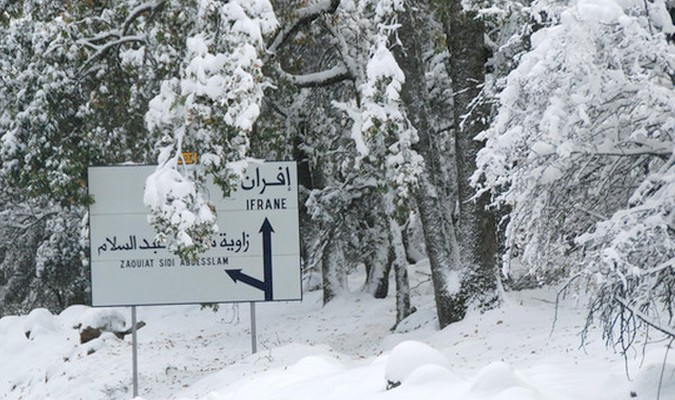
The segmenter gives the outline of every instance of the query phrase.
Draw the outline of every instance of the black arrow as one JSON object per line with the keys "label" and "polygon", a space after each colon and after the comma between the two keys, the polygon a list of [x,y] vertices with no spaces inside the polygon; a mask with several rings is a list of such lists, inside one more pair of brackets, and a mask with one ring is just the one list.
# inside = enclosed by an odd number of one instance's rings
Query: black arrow
{"label": "black arrow", "polygon": [[263,237],[263,275],[264,281],[267,285],[265,292],[265,301],[270,301],[273,299],[272,270],[272,254],[271,233],[274,231],[268,219],[266,217],[259,231]]}
{"label": "black arrow", "polygon": [[261,290],[266,291],[266,282],[261,281],[255,278],[245,274],[241,272],[243,269],[226,269],[225,271],[235,283],[238,281],[240,281],[245,284],[252,286]]}
{"label": "black arrow", "polygon": [[263,245],[263,281],[245,274],[241,272],[241,269],[226,269],[225,271],[235,283],[238,281],[264,291],[265,301],[269,301],[273,300],[273,290],[272,259],[272,254],[271,233],[275,231],[266,217],[258,233],[262,233]]}

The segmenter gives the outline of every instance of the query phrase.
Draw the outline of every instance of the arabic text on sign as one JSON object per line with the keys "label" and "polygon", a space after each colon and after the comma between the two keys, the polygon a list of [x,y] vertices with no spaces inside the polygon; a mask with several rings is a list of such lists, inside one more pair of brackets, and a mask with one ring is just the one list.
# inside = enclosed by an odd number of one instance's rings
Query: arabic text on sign
{"label": "arabic text on sign", "polygon": [[[142,238],[140,244],[136,235],[130,235],[120,241],[116,235],[111,237],[106,237],[104,243],[97,247],[98,256],[103,252],[116,251],[147,250],[152,250],[156,254],[158,249],[165,249],[166,247],[157,241],[152,241]],[[248,251],[250,246],[250,233],[242,232],[240,237],[228,239],[227,233],[220,233],[218,238],[212,240],[211,247],[216,248],[220,248],[237,253],[244,253]]]}
{"label": "arabic text on sign", "polygon": [[259,189],[259,194],[263,194],[268,187],[286,186],[289,191],[292,190],[291,177],[289,168],[278,167],[278,172],[274,178],[265,177],[261,178],[260,169],[256,167],[254,177],[246,176],[244,180],[241,183],[241,188],[246,191],[255,189]]}

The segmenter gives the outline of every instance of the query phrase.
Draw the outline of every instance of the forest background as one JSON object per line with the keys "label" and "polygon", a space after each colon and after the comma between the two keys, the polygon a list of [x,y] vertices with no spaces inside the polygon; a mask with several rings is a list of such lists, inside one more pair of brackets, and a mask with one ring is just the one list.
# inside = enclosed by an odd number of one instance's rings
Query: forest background
{"label": "forest background", "polygon": [[[326,304],[346,289],[347,275],[358,267],[368,271],[363,290],[377,297],[386,297],[390,273],[396,277],[397,324],[416,310],[410,303],[407,262],[428,257],[440,327],[462,319],[467,313],[497,306],[502,291],[564,282],[565,291],[588,293],[588,324],[602,323],[606,342],[626,350],[638,336],[655,329],[675,339],[675,56],[672,0],[484,1],[409,1],[123,0],[0,0],[0,312],[4,315],[45,307],[56,313],[69,305],[89,302],[87,166],[123,163],[159,164],[145,192],[150,221],[165,244],[187,259],[205,249],[217,227],[202,184],[210,174],[226,193],[235,184],[248,158],[297,160],[299,167],[304,290],[322,290]],[[197,150],[200,156],[196,169],[189,173],[180,166],[181,152]]]}

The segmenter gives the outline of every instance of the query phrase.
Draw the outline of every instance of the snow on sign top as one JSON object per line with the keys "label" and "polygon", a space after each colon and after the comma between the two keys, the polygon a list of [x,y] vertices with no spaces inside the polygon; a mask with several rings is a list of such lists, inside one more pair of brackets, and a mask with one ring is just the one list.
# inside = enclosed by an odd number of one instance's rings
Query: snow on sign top
{"label": "snow on sign top", "polygon": [[143,203],[145,179],[156,170],[156,166],[109,166],[89,168],[89,192],[96,202],[90,207],[90,245],[92,306],[160,305],[173,304],[302,300],[296,162],[267,162],[257,164],[250,162],[245,176],[229,197],[224,197],[221,190],[213,183],[206,184],[217,213],[219,231],[213,238],[210,249],[191,261],[183,261],[155,240],[156,233],[147,221],[148,210]]}

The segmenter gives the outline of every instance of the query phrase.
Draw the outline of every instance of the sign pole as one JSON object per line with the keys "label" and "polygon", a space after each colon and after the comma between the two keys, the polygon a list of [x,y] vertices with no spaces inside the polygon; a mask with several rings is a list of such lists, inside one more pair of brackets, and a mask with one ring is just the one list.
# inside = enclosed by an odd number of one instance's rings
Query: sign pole
{"label": "sign pole", "polygon": [[132,371],[133,379],[132,377],[133,387],[133,396],[134,398],[138,397],[138,363],[137,340],[137,323],[136,306],[131,306],[132,340]]}
{"label": "sign pole", "polygon": [[256,317],[256,313],[255,302],[250,302],[250,314],[251,334],[251,338],[252,354],[255,354],[257,351],[257,336]]}

